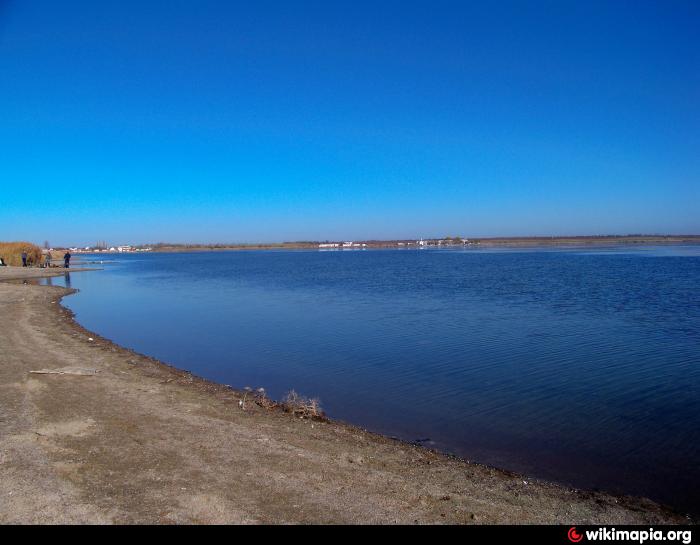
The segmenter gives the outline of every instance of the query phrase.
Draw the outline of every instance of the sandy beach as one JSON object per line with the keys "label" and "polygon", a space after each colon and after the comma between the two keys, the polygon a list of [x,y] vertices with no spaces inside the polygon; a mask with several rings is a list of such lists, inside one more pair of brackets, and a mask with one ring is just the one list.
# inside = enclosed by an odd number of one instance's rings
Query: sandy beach
{"label": "sandy beach", "polygon": [[64,273],[62,269],[49,270],[2,267],[0,280],[19,280],[0,284],[0,523],[456,523],[661,524],[688,523],[688,519],[645,499],[579,491],[453,458],[340,423],[303,419],[247,402],[243,410],[239,405],[244,393],[202,379],[116,345],[80,327],[60,302],[71,290],[21,283],[23,279]]}

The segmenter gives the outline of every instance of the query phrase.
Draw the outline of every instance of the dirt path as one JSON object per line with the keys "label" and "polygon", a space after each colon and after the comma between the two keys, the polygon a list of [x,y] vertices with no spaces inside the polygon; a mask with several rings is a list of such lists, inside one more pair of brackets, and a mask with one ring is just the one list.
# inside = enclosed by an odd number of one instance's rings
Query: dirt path
{"label": "dirt path", "polygon": [[[344,425],[303,420],[248,403],[245,412],[239,406],[240,393],[193,377],[114,345],[78,327],[59,302],[64,288],[0,283],[0,523],[535,523],[600,524],[686,522],[649,501],[574,491],[454,459]],[[0,277],[42,275],[42,271],[2,268]],[[63,370],[66,374],[32,374],[38,370]]]}

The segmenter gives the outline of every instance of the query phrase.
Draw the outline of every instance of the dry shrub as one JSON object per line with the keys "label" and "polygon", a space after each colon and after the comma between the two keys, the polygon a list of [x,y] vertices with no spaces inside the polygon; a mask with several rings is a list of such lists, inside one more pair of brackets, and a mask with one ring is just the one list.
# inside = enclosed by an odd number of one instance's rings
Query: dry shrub
{"label": "dry shrub", "polygon": [[244,389],[244,396],[239,402],[239,407],[246,411],[246,404],[249,397],[258,405],[266,409],[273,409],[280,406],[279,404],[266,396],[265,389],[261,387],[254,390],[247,385]]}
{"label": "dry shrub", "polygon": [[279,404],[267,397],[264,388],[259,388],[255,391],[254,398],[256,404],[266,409],[271,409],[275,408],[279,406]]}
{"label": "dry shrub", "polygon": [[321,409],[320,402],[317,398],[307,398],[298,394],[294,390],[290,390],[281,405],[285,412],[289,412],[296,416],[304,418],[325,419],[325,415]]}
{"label": "dry shrub", "polygon": [[0,242],[0,257],[2,257],[5,264],[12,266],[22,266],[21,253],[26,252],[28,257],[27,262],[36,265],[43,264],[42,255],[42,251],[40,247],[34,244],[27,242]]}
{"label": "dry shrub", "polygon": [[270,410],[275,409],[280,409],[295,416],[319,420],[327,420],[325,414],[321,409],[319,400],[315,398],[312,399],[301,396],[292,390],[288,393],[282,402],[278,402],[267,397],[265,389],[261,388],[254,389],[248,386],[244,388],[244,396],[238,403],[241,410],[246,410],[246,404],[249,399],[262,408]]}

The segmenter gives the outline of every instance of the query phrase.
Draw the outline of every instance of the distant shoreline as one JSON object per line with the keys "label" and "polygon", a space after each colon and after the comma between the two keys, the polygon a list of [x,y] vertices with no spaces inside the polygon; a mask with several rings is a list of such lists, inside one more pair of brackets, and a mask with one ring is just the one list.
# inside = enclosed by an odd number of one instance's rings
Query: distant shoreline
{"label": "distant shoreline", "polygon": [[114,255],[157,252],[161,253],[245,250],[326,250],[343,249],[347,250],[370,249],[387,249],[394,248],[403,249],[433,247],[473,247],[526,247],[569,246],[574,247],[627,245],[692,244],[700,244],[700,235],[583,235],[578,236],[489,237],[472,238],[458,237],[378,240],[353,240],[296,241],[263,243],[199,243],[195,244],[177,243],[164,243],[131,245],[115,247],[55,247],[50,250],[56,260],[60,259],[66,250],[74,254],[105,254]]}
{"label": "distant shoreline", "polygon": [[[700,244],[700,235],[634,235],[618,236],[579,236],[557,237],[499,237],[463,239],[469,242],[454,242],[454,239],[425,239],[426,246],[434,246],[457,247],[462,246],[503,247],[550,246],[580,246],[634,244]],[[332,241],[313,242],[254,243],[246,244],[175,244],[149,245],[153,252],[177,252],[200,251],[289,249],[319,249],[319,244],[327,244]],[[421,247],[416,240],[365,240],[353,242],[364,248],[392,248]],[[334,241],[341,245],[341,241]]]}

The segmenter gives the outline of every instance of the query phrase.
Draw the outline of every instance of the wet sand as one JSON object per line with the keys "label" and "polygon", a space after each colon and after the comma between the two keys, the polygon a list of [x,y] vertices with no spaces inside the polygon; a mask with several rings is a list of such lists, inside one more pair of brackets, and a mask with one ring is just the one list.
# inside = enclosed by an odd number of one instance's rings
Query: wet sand
{"label": "wet sand", "polygon": [[[688,519],[645,499],[574,490],[465,461],[367,432],[343,423],[301,419],[275,409],[266,409],[248,401],[243,409],[238,405],[244,393],[202,379],[116,345],[80,327],[59,301],[72,290],[29,284],[0,282],[0,523],[439,523],[488,524],[492,523],[649,524],[688,523]],[[0,280],[33,278],[64,273],[62,269],[29,269],[2,267]]]}

